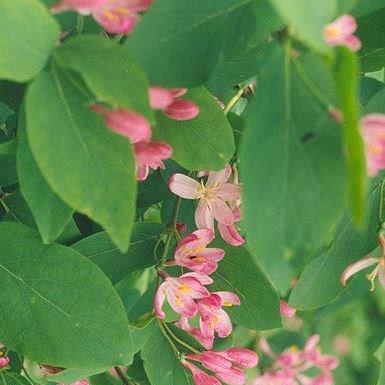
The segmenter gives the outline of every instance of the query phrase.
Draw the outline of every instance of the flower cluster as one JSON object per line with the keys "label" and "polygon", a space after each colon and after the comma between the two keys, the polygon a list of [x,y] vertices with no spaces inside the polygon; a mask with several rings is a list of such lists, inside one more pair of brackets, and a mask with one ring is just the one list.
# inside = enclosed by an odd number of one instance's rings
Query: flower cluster
{"label": "flower cluster", "polygon": [[[152,133],[150,122],[143,116],[131,110],[120,108],[112,109],[99,104],[94,104],[90,107],[93,111],[104,116],[105,125],[113,131],[128,138],[134,146],[136,161],[136,169],[137,179],[141,181],[145,180],[149,173],[149,169],[164,168],[163,160],[170,158],[172,154],[172,148],[168,143],[151,141]],[[180,99],[187,91],[187,89],[173,89],[169,90],[161,87],[151,87],[149,91],[150,101],[151,108],[163,110],[166,115],[171,119],[182,120],[187,120],[194,119],[199,113],[199,107],[191,101]]]}
{"label": "flower cluster", "polygon": [[3,350],[4,346],[0,341],[0,369],[7,367],[10,361],[9,357],[7,356]]}
{"label": "flower cluster", "polygon": [[218,229],[223,239],[228,243],[234,246],[238,246],[244,243],[244,240],[239,233],[235,224],[241,219],[240,202],[241,190],[236,171],[228,164],[223,171],[215,172],[209,172],[206,184],[202,178],[200,182],[190,177],[179,173],[172,175],[169,181],[169,188],[175,194],[183,198],[197,200],[198,204],[195,213],[195,222],[198,229],[203,229],[205,228],[214,229],[214,218],[218,223]]}
{"label": "flower cluster", "polygon": [[325,27],[323,32],[325,41],[329,46],[345,46],[349,48],[352,52],[358,51],[361,47],[361,42],[358,37],[353,34],[357,28],[357,23],[354,17],[350,15],[345,14],[340,17],[333,22],[329,24]]}
{"label": "flower cluster", "polygon": [[62,0],[51,7],[52,12],[57,13],[72,10],[84,15],[92,15],[95,21],[99,23],[106,31],[110,33],[127,34],[133,31],[140,18],[140,13],[145,11],[152,5],[152,0]]}
{"label": "flower cluster", "polygon": [[338,358],[332,355],[323,355],[318,345],[321,338],[317,335],[313,335],[307,341],[303,349],[299,350],[295,347],[290,348],[278,355],[274,353],[265,339],[261,339],[260,346],[263,352],[273,360],[272,365],[261,375],[254,380],[253,385],[334,385],[332,371],[338,367],[339,363]]}
{"label": "flower cluster", "polygon": [[[258,357],[255,353],[248,349],[240,348],[230,348],[223,351],[206,351],[200,354],[192,354],[186,355],[183,365],[190,370],[193,376],[193,379],[196,385],[220,385],[222,381],[230,385],[234,385],[245,384],[247,379],[243,369],[251,368],[257,365],[258,361]],[[197,362],[213,374],[208,374],[189,361],[193,361]]]}

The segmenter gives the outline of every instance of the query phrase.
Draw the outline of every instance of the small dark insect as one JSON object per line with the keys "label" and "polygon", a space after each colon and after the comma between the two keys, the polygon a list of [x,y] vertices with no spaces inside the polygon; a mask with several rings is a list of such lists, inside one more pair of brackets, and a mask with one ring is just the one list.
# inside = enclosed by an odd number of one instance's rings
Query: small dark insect
{"label": "small dark insect", "polygon": [[316,135],[315,133],[310,131],[310,132],[305,133],[301,138],[302,139],[300,139],[302,143],[305,143],[314,139]]}

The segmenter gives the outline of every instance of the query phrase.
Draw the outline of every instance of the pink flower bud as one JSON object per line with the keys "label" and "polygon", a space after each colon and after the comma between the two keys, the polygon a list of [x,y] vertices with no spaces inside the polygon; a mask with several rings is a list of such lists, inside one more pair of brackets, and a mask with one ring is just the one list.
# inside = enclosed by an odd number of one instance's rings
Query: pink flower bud
{"label": "pink flower bud", "polygon": [[256,353],[249,349],[243,348],[234,347],[218,352],[218,353],[230,361],[235,365],[242,368],[251,368],[255,367],[258,363],[258,357]]}
{"label": "pink flower bud", "polygon": [[152,134],[150,123],[145,117],[135,112],[125,109],[110,109],[98,104],[93,104],[90,108],[95,112],[104,115],[105,125],[113,131],[128,138],[133,143],[137,143],[141,141],[149,141]]}
{"label": "pink flower bud", "polygon": [[288,305],[289,304],[285,301],[281,300],[280,303],[280,311],[282,316],[286,318],[292,318],[294,317],[296,313],[296,309]]}
{"label": "pink flower bud", "polygon": [[149,90],[150,105],[153,109],[160,110],[164,110],[172,104],[175,98],[183,96],[187,92],[187,88],[181,88],[169,89],[161,87],[156,86],[152,86]]}
{"label": "pink flower bud", "polygon": [[172,104],[167,107],[165,111],[165,115],[171,119],[181,121],[194,119],[199,114],[200,110],[196,104],[192,102],[187,100],[177,99]]}
{"label": "pink flower bud", "polygon": [[4,368],[5,367],[9,364],[10,360],[7,356],[3,356],[5,357],[0,357],[0,369]]}

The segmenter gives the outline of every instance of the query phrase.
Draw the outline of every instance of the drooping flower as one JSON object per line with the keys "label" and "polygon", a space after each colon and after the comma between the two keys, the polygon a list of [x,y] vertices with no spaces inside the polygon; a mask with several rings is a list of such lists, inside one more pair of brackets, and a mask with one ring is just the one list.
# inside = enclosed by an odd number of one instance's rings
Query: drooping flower
{"label": "drooping flower", "polygon": [[91,109],[97,113],[103,115],[106,126],[115,132],[130,139],[131,143],[137,143],[143,141],[148,141],[151,139],[152,133],[151,127],[149,121],[144,117],[136,112],[125,109],[110,109],[98,104],[92,104]]}
{"label": "drooping flower", "polygon": [[345,46],[354,51],[358,51],[361,47],[361,43],[358,37],[353,34],[357,28],[357,24],[355,19],[353,16],[345,14],[340,17],[333,22],[327,25],[324,29],[324,38],[327,44],[331,46]]}
{"label": "drooping flower", "polygon": [[224,250],[217,248],[209,248],[205,247],[214,239],[214,232],[210,229],[200,229],[187,236],[180,241],[175,252],[175,263],[180,266],[186,267],[200,274],[209,275],[217,269],[218,263],[224,256],[225,254]]}
{"label": "drooping flower", "polygon": [[241,215],[241,211],[239,206],[233,208],[232,211],[234,219],[234,223],[230,225],[222,224],[223,223],[218,223],[218,230],[223,240],[227,243],[234,246],[238,246],[242,245],[245,241],[243,237],[239,234],[239,232],[237,228],[234,224],[240,221],[242,217]]}
{"label": "drooping flower", "polygon": [[198,306],[194,299],[200,299],[209,296],[209,292],[204,286],[212,283],[211,278],[194,273],[188,273],[178,277],[167,277],[163,283],[159,286],[154,299],[154,307],[156,316],[161,319],[165,317],[162,307],[165,300],[167,297],[168,302],[175,312],[185,317],[190,318],[195,316],[198,311]]}
{"label": "drooping flower", "polygon": [[186,359],[200,363],[204,368],[212,372],[216,378],[230,385],[241,385],[245,384],[247,380],[246,375],[243,369],[247,368],[251,368],[257,365],[258,361],[258,357],[252,350],[241,348],[231,348],[223,351],[205,351],[199,354],[190,354],[186,355]]}
{"label": "drooping flower", "polygon": [[370,114],[361,119],[361,133],[364,141],[365,147],[367,166],[368,174],[371,176],[376,176],[379,171],[385,168],[385,114]]}
{"label": "drooping flower", "polygon": [[166,116],[173,120],[177,120],[181,121],[194,119],[199,114],[200,110],[198,105],[191,101],[182,99],[180,98],[187,93],[187,88],[183,88],[167,89],[162,87],[154,86],[149,89],[150,104],[153,109],[162,110]]}
{"label": "drooping flower", "polygon": [[142,181],[146,179],[149,172],[149,167],[155,170],[159,168],[165,168],[163,160],[170,158],[172,154],[172,148],[169,144],[162,142],[146,142],[145,141],[134,144],[134,148],[136,157],[136,166],[137,180]]}
{"label": "drooping flower", "polygon": [[224,225],[233,225],[235,218],[233,213],[227,202],[237,201],[240,197],[241,189],[239,185],[227,182],[231,174],[231,166],[227,165],[225,169],[219,172],[210,172],[206,184],[201,183],[185,175],[179,173],[172,175],[169,181],[169,188],[175,194],[186,199],[193,199],[198,200],[198,206],[195,212],[195,223],[199,229],[206,228],[214,229],[214,218],[220,223]]}
{"label": "drooping flower", "polygon": [[290,318],[294,317],[296,313],[296,309],[292,307],[285,301],[281,300],[280,303],[280,312],[282,316],[286,318]]}
{"label": "drooping flower", "polygon": [[221,308],[227,306],[240,305],[239,297],[235,294],[230,292],[216,292],[198,301],[199,320],[201,333],[206,338],[213,338],[216,332],[220,338],[226,338],[232,333],[232,324],[229,315]]}
{"label": "drooping flower", "polygon": [[127,34],[133,31],[140,18],[139,13],[147,10],[152,5],[152,0],[109,0],[93,12],[93,17],[107,32],[112,33]]}
{"label": "drooping flower", "polygon": [[108,2],[110,0],[62,0],[55,4],[50,8],[53,13],[57,13],[72,10],[85,15],[91,14],[92,12]]}
{"label": "drooping flower", "polygon": [[200,329],[195,327],[192,327],[189,323],[188,318],[186,317],[181,316],[179,320],[175,322],[175,326],[176,326],[188,333],[196,340],[206,349],[209,350],[213,348],[214,341],[214,337],[210,337],[208,338],[204,337]]}
{"label": "drooping flower", "polygon": [[319,347],[320,336],[316,335],[312,335],[307,341],[302,351],[295,347],[290,348],[278,355],[274,353],[265,339],[261,339],[260,346],[263,352],[273,360],[273,362],[265,373],[254,380],[253,385],[331,385],[334,383],[332,373],[332,371],[338,367],[339,361],[337,357],[330,355],[323,355]]}

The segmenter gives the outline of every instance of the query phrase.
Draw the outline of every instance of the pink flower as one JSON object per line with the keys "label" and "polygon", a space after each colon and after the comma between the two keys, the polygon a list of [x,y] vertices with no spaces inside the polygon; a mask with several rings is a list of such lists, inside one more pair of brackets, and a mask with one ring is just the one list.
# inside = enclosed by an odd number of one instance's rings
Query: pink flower
{"label": "pink flower", "polygon": [[215,377],[210,375],[199,369],[194,365],[187,361],[183,361],[183,365],[191,371],[193,378],[194,383],[197,385],[221,385],[220,381]]}
{"label": "pink flower", "polygon": [[10,361],[9,357],[5,356],[1,357],[0,358],[0,369],[4,368],[4,367],[8,366],[8,365]]}
{"label": "pink flower", "polygon": [[188,90],[185,88],[167,89],[162,87],[154,86],[149,89],[150,104],[152,108],[164,111],[165,115],[174,120],[179,120],[181,121],[194,119],[198,115],[200,111],[199,107],[194,102],[187,100],[180,99]]}
{"label": "pink flower", "polygon": [[256,354],[250,350],[239,348],[231,348],[223,351],[205,351],[200,354],[190,354],[186,356],[187,359],[199,362],[204,368],[214,372],[215,376],[216,377],[227,384],[232,385],[241,385],[245,384],[247,379],[245,373],[241,368],[251,368],[257,365],[258,361],[258,358]]}
{"label": "pink flower", "polygon": [[175,321],[175,325],[188,333],[194,337],[204,348],[209,350],[213,348],[214,338],[215,337],[210,337],[208,338],[204,337],[200,329],[190,326],[189,322],[187,317],[180,316],[182,317],[176,322]]}
{"label": "pink flower", "polygon": [[354,34],[357,28],[357,24],[355,19],[353,16],[345,14],[343,15],[333,22],[327,25],[324,29],[324,38],[326,42],[329,46],[345,46],[349,48],[353,51],[358,51],[361,47],[361,42]]}
{"label": "pink flower", "polygon": [[98,104],[92,104],[91,109],[97,113],[103,115],[106,126],[115,132],[130,139],[131,143],[137,143],[143,141],[149,141],[152,135],[151,127],[149,121],[141,115],[126,109],[110,109]]}
{"label": "pink flower", "polygon": [[108,2],[110,0],[62,0],[50,8],[53,13],[65,12],[63,11],[73,10],[81,14],[87,15],[92,13],[92,12]]}
{"label": "pink flower", "polygon": [[82,379],[80,380],[79,380],[71,384],[72,385],[89,385],[89,383],[86,379]]}
{"label": "pink flower", "polygon": [[149,171],[149,167],[155,170],[159,168],[165,168],[163,160],[170,158],[172,154],[172,147],[166,143],[162,142],[139,142],[134,145],[135,152],[137,165],[136,166],[137,174],[137,178],[140,182],[147,178]]}
{"label": "pink flower", "polygon": [[280,303],[280,311],[282,316],[286,318],[292,318],[294,317],[296,313],[296,309],[290,306],[289,305],[286,301],[281,300]]}
{"label": "pink flower", "polygon": [[178,245],[175,252],[175,261],[177,265],[189,268],[191,270],[204,275],[208,275],[214,272],[218,266],[218,262],[223,258],[225,253],[222,249],[216,248],[209,248],[205,247],[214,239],[214,232],[210,229],[200,229],[182,239]]}
{"label": "pink flower", "polygon": [[[234,246],[238,246],[242,245],[245,241],[243,237],[239,234],[237,227],[233,224],[229,225],[218,223],[218,230],[223,240],[227,243]],[[241,218],[241,214],[240,207],[236,207],[232,209],[232,211],[234,219],[234,223],[240,222]]]}
{"label": "pink flower", "polygon": [[111,33],[128,34],[135,28],[139,20],[139,13],[148,9],[152,5],[152,0],[108,0],[99,7],[93,10],[93,17],[107,32]]}
{"label": "pink flower", "polygon": [[230,292],[216,292],[198,301],[198,305],[200,328],[202,335],[206,338],[213,338],[216,331],[219,337],[224,338],[228,337],[232,331],[232,325],[229,315],[221,308],[224,306],[240,305],[239,297],[235,294]]}
{"label": "pink flower", "polygon": [[226,225],[233,225],[235,218],[232,210],[227,203],[227,201],[237,201],[240,197],[241,190],[239,185],[226,182],[231,174],[231,168],[228,164],[225,169],[219,172],[210,172],[207,181],[205,185],[183,174],[176,174],[172,175],[169,181],[169,188],[175,194],[186,199],[193,199],[198,200],[198,206],[195,212],[195,220],[196,224],[199,229],[206,228],[214,229],[214,218],[220,223]]}
{"label": "pink flower", "polygon": [[381,170],[385,168],[385,114],[371,114],[364,117],[361,121],[361,133],[364,140],[367,164],[368,174],[371,176],[375,176]]}
{"label": "pink flower", "polygon": [[163,283],[159,286],[154,299],[154,307],[156,316],[161,319],[165,317],[165,314],[162,309],[163,304],[166,297],[173,310],[184,317],[191,318],[197,314],[198,310],[198,306],[193,299],[200,299],[209,296],[209,291],[203,286],[212,283],[212,280],[206,276],[201,276],[195,273],[187,273],[178,278],[172,277],[167,277]]}

